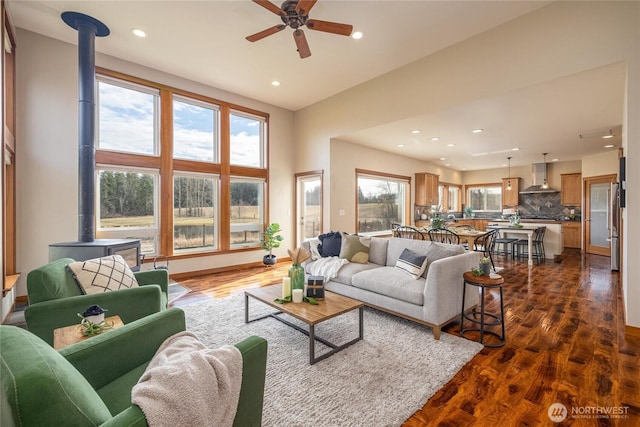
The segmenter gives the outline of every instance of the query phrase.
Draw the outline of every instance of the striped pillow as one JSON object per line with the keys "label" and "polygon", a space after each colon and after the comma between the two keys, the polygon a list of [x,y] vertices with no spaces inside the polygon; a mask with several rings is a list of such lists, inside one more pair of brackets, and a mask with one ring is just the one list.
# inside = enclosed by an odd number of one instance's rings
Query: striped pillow
{"label": "striped pillow", "polygon": [[396,263],[395,268],[399,269],[405,272],[410,275],[414,279],[418,279],[426,269],[427,261],[427,255],[419,255],[409,249],[405,248]]}

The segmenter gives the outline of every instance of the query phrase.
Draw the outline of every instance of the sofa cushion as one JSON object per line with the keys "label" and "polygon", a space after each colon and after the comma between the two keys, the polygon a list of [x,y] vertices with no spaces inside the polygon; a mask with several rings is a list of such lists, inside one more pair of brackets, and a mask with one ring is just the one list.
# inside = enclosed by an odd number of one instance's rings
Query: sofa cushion
{"label": "sofa cushion", "polygon": [[83,290],[85,294],[91,294],[100,293],[127,288],[137,287],[138,283],[133,273],[121,255],[114,255],[71,263],[66,266],[71,272],[78,284]]}
{"label": "sofa cushion", "polygon": [[371,237],[355,235],[350,235],[346,233],[342,233],[341,241],[342,239],[339,257],[343,258],[353,263],[358,263],[363,264],[368,262],[369,258],[369,250],[371,241]]}
{"label": "sofa cushion", "polygon": [[407,248],[418,254],[423,254],[427,255],[427,266],[422,276],[426,277],[431,263],[439,259],[460,254],[465,253],[465,248],[461,245],[455,245],[436,242],[397,238],[389,238],[386,266],[395,266],[403,250]]}
{"label": "sofa cushion", "polygon": [[423,278],[427,276],[430,265],[435,261],[440,259],[462,254],[466,252],[465,248],[461,245],[450,244],[434,242],[429,243],[433,243],[427,252],[427,263],[426,268],[423,274]]}
{"label": "sofa cushion", "polygon": [[318,246],[318,251],[322,257],[339,256],[341,248],[342,237],[340,232],[330,232],[317,236],[321,243]]}
{"label": "sofa cushion", "polygon": [[337,276],[331,279],[331,281],[335,281],[347,285],[352,285],[352,277],[357,274],[366,271],[380,268],[380,266],[376,264],[368,263],[363,264],[357,263],[347,263],[338,270]]}
{"label": "sofa cushion", "polygon": [[404,272],[394,267],[379,267],[358,273],[352,276],[351,282],[354,287],[390,297],[402,301],[417,305],[424,305],[424,293],[425,283],[424,279],[415,280]]}
{"label": "sofa cushion", "polygon": [[372,237],[370,246],[369,251],[369,262],[377,264],[383,267],[386,263],[389,238]]}
{"label": "sofa cushion", "polygon": [[396,263],[395,268],[399,269],[407,274],[414,279],[418,279],[423,273],[426,268],[427,262],[427,255],[420,255],[410,250],[405,248]]}
{"label": "sofa cushion", "polygon": [[3,423],[13,415],[13,420],[17,425],[32,426],[46,426],[56,422],[71,426],[94,426],[102,424],[111,418],[111,413],[86,379],[59,353],[35,335],[23,329],[13,326],[0,326],[0,335],[2,339],[0,374],[2,385],[3,412],[10,409],[11,414],[2,413]]}

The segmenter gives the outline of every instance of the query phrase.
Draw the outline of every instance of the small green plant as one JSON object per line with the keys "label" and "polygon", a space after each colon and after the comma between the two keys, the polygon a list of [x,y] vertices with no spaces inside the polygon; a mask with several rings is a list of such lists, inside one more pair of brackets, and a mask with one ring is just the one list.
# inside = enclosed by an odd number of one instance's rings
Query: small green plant
{"label": "small green plant", "polygon": [[482,269],[475,267],[471,269],[471,272],[476,276],[480,276],[484,275],[484,271]]}
{"label": "small green plant", "polygon": [[440,229],[444,228],[444,220],[437,212],[434,217],[431,220],[431,228],[436,229]]}
{"label": "small green plant", "polygon": [[104,320],[99,323],[94,323],[89,320],[78,313],[78,316],[82,319],[80,323],[83,329],[82,334],[85,336],[92,336],[97,335],[101,333],[114,327],[114,323],[109,323]]}
{"label": "small green plant", "polygon": [[464,209],[464,213],[468,218],[472,216],[473,212],[473,210],[471,206],[466,206]]}
{"label": "small green plant", "polygon": [[282,231],[278,223],[269,224],[263,233],[263,243],[262,248],[269,252],[269,258],[273,257],[272,250],[280,247],[281,243],[284,239],[279,233]]}

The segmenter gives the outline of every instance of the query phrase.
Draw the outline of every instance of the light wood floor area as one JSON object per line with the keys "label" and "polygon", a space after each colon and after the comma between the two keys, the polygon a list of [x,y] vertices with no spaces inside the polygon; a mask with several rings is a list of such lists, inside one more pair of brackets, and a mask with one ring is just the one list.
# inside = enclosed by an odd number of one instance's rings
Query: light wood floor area
{"label": "light wood floor area", "polygon": [[[501,273],[505,279],[504,291],[507,344],[499,349],[485,348],[460,371],[417,412],[404,423],[405,427],[426,426],[569,426],[640,426],[640,338],[625,334],[622,299],[618,273],[609,271],[609,258],[589,255],[583,256],[576,251],[565,255],[560,263],[550,262],[529,268],[526,263],[499,257],[496,264],[506,267]],[[284,263],[272,268],[261,267],[180,280],[191,292],[173,303],[178,307],[209,298],[221,298],[248,288],[276,283],[286,274],[289,264]],[[570,415],[562,424],[553,424],[547,416],[548,407],[555,402],[564,404]],[[591,407],[601,411],[616,410],[628,418],[614,419],[587,417]],[[454,322],[443,331],[458,336],[459,325]],[[572,410],[580,411],[583,418],[572,418]],[[494,304],[498,301],[492,293],[488,299]]]}

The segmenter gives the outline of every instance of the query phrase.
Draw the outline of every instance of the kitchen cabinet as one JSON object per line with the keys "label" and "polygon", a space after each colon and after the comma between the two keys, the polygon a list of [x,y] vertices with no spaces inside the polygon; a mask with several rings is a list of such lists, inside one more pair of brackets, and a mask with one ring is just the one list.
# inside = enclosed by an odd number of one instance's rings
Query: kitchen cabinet
{"label": "kitchen cabinet", "polygon": [[439,185],[439,175],[436,175],[428,173],[415,173],[415,204],[423,206],[439,205],[439,193],[438,189]]}
{"label": "kitchen cabinet", "polygon": [[582,200],[582,182],[581,173],[574,173],[570,174],[561,174],[561,204],[565,206],[581,206]]}
{"label": "kitchen cabinet", "polygon": [[[503,178],[502,193],[502,202],[503,208],[510,207],[516,207],[519,203],[519,185],[520,177],[512,177],[510,178]],[[510,180],[511,184],[511,190],[507,189]]]}
{"label": "kitchen cabinet", "polygon": [[486,226],[488,225],[489,221],[490,220],[484,219],[458,219],[450,226],[467,225],[471,226],[477,230],[484,231],[486,230]]}
{"label": "kitchen cabinet", "polygon": [[564,248],[581,248],[581,223],[577,221],[572,221],[570,222],[562,222],[563,244]]}

